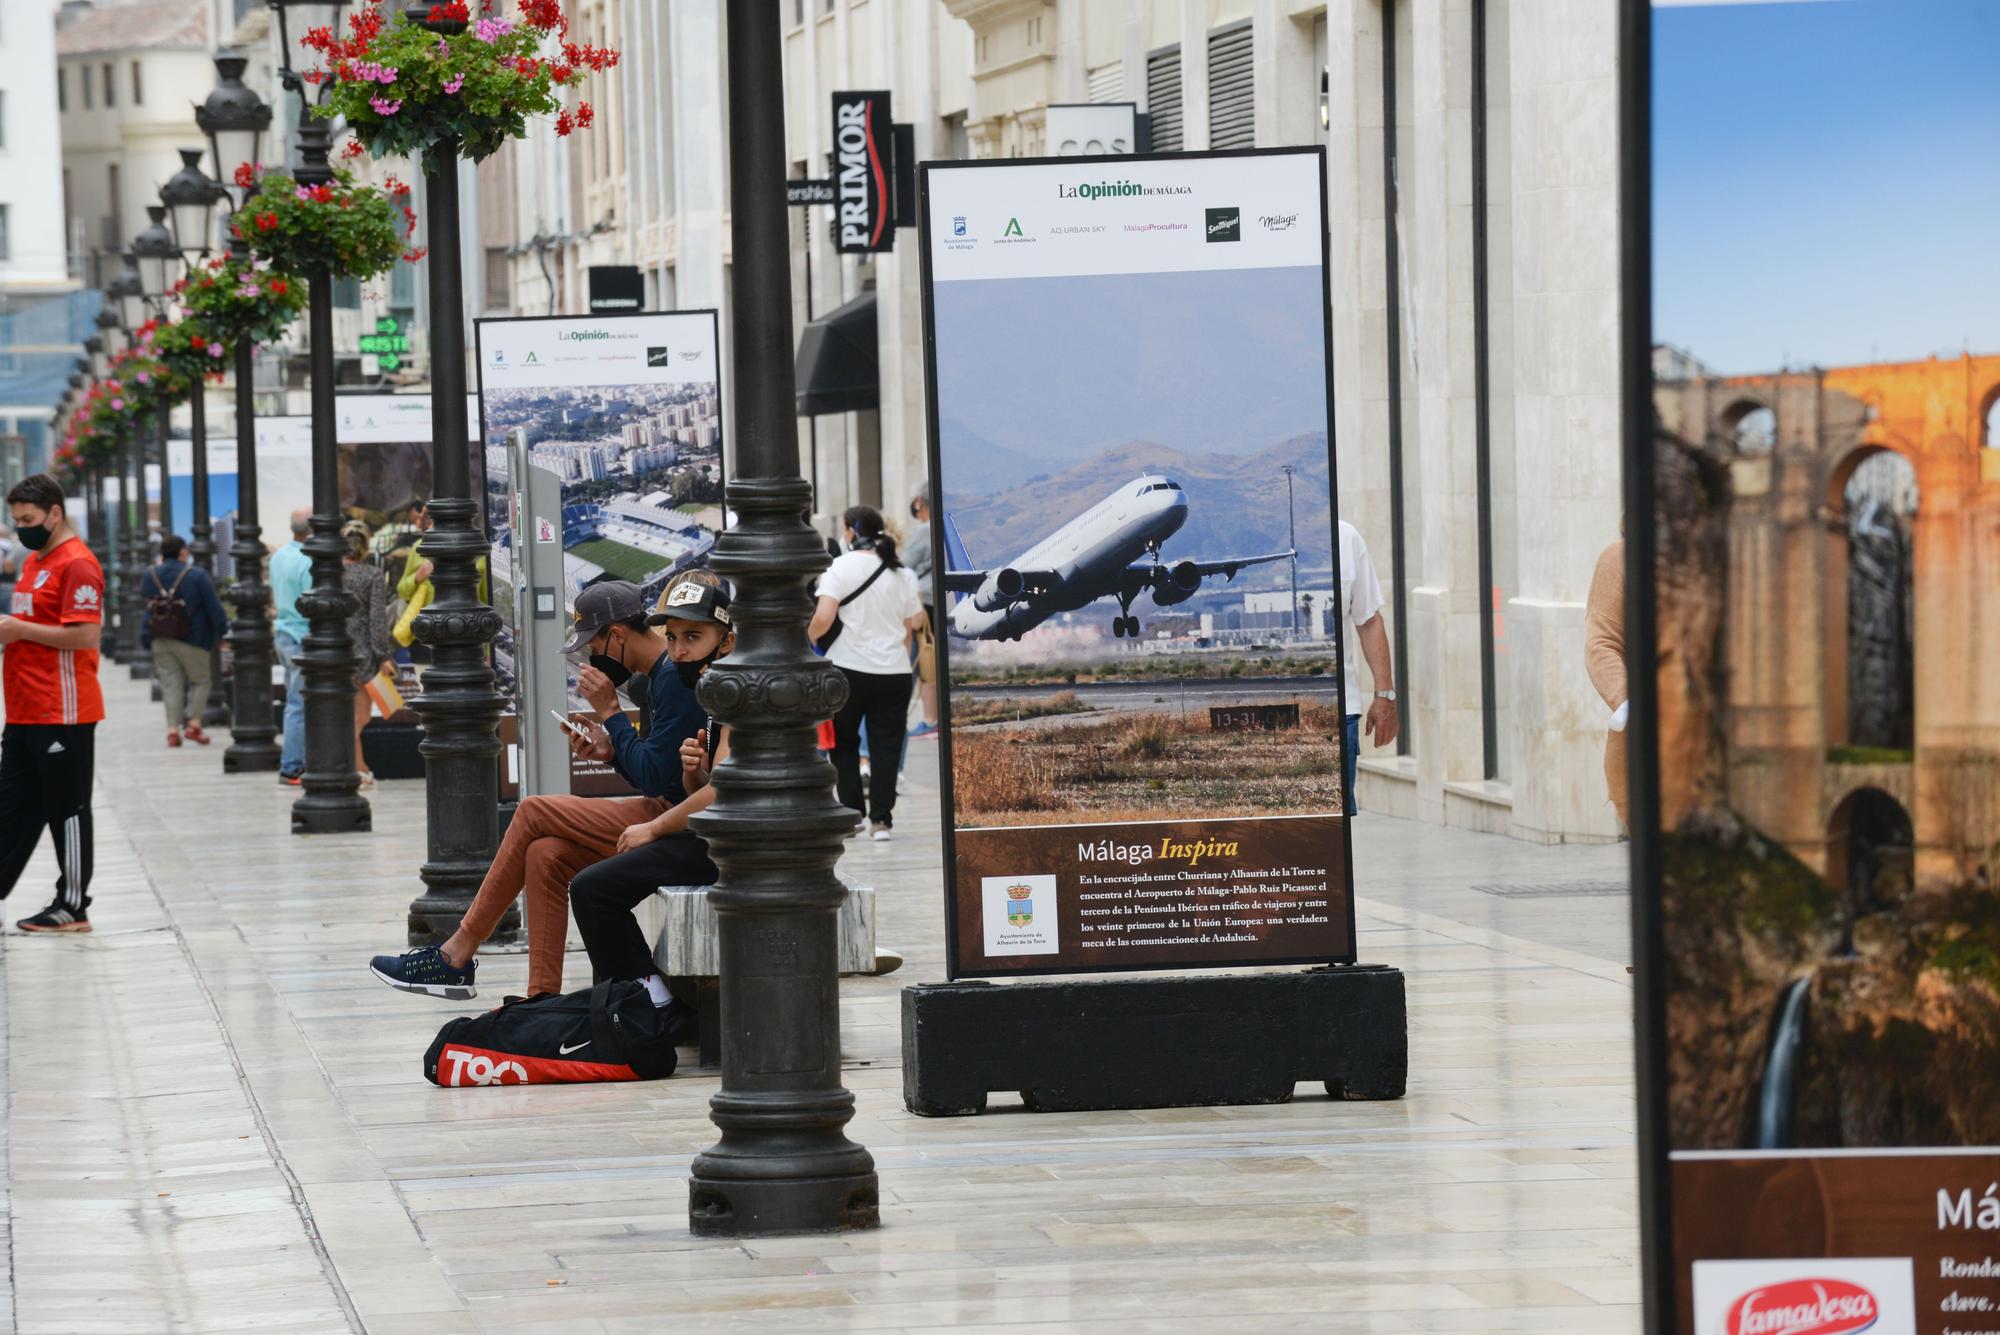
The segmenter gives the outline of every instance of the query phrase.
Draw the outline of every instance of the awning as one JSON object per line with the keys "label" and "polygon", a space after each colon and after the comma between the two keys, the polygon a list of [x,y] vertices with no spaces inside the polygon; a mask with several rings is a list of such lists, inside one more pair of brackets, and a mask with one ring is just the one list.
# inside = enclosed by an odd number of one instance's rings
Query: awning
{"label": "awning", "polygon": [[809,323],[801,335],[795,370],[798,415],[809,416],[875,409],[879,406],[876,299],[872,289]]}

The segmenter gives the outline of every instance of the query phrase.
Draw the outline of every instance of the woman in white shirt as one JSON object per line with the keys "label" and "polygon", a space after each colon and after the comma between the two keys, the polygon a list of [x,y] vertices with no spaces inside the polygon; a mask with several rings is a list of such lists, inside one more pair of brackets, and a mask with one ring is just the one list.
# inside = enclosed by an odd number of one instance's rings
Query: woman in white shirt
{"label": "woman in white shirt", "polygon": [[[886,532],[882,515],[872,507],[856,506],[844,512],[843,525],[849,550],[835,559],[818,583],[816,609],[808,631],[816,643],[838,624],[840,631],[825,655],[848,678],[848,702],[834,718],[835,745],[831,754],[841,803],[867,815],[872,840],[889,840],[913,681],[909,658],[912,633],[924,618],[917,580],[901,565],[894,538]],[[869,790],[864,804],[860,767],[860,730],[865,717],[872,763]]]}

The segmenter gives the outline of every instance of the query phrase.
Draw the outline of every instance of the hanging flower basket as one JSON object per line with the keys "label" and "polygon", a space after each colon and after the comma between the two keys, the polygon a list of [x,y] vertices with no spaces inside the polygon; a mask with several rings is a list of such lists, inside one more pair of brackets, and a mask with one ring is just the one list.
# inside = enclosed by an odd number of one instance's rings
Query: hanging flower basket
{"label": "hanging flower basket", "polygon": [[214,260],[184,282],[179,294],[186,310],[228,345],[246,337],[257,343],[275,342],[304,308],[308,295],[303,281],[239,255]]}
{"label": "hanging flower basket", "polygon": [[344,118],[355,137],[350,149],[382,156],[421,155],[428,171],[439,167],[433,148],[442,141],[456,141],[458,155],[477,163],[511,139],[525,137],[529,118],[552,116],[558,137],[593,125],[595,112],[587,101],[567,109],[562,91],[579,84],[588,74],[616,67],[616,50],[569,42],[559,0],[524,0],[516,19],[482,16],[474,22],[463,0],[431,6],[427,20],[413,23],[402,10],[386,17],[378,4],[350,16],[345,39],[326,27],[310,30],[302,43],[325,57],[328,68],[305,73],[309,83],[331,78],[333,89],[314,115]]}
{"label": "hanging flower basket", "polygon": [[210,377],[220,381],[228,367],[225,339],[214,335],[200,318],[191,315],[172,323],[161,323],[153,330],[150,346],[154,356],[192,385],[197,378]]}
{"label": "hanging flower basket", "polygon": [[308,186],[281,172],[264,173],[235,223],[254,254],[280,271],[304,275],[318,269],[359,280],[373,279],[389,271],[398,258],[420,260],[422,251],[404,248],[416,225],[416,215],[409,205],[410,187],[391,178],[386,187],[356,184],[350,172],[337,169],[334,182]]}

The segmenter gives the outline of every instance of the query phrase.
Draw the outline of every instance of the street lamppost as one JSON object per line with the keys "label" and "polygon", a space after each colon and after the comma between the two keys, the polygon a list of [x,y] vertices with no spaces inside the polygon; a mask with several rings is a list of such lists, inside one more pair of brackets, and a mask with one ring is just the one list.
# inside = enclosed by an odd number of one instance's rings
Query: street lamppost
{"label": "street lamppost", "polygon": [[[170,269],[179,268],[179,255],[165,222],[165,206],[148,206],[149,225],[134,238],[125,275],[121,275],[121,282],[130,277],[121,303],[128,328],[137,329],[151,319],[162,315],[165,296],[170,281],[166,276]],[[160,520],[163,535],[174,531],[169,449],[169,411],[163,406],[157,425],[161,487]]]}
{"label": "street lamppost", "polygon": [[[164,225],[164,208],[148,206],[149,223],[133,240],[131,249],[123,256],[124,267],[106,292],[117,300],[122,325],[133,339],[153,314],[138,267],[138,254],[141,246],[172,245]],[[160,485],[159,530],[162,536],[174,532],[168,451],[170,406],[164,394],[164,384],[148,387],[148,395],[158,406],[151,435],[158,457]],[[146,451],[142,449],[142,477]]]}
{"label": "street lamppost", "polygon": [[[232,741],[222,757],[226,773],[276,770],[280,755],[271,689],[272,638],[267,612],[269,591],[264,582],[264,551],[259,523],[255,449],[254,352],[250,337],[236,339],[234,362],[239,505],[235,541],[231,548],[237,575],[227,595],[238,611],[228,637],[233,650],[236,689]],[[233,217],[254,188],[237,182],[236,169],[246,163],[255,168],[263,134],[271,121],[272,111],[241,79],[247,60],[239,56],[217,56],[214,63],[219,75],[217,86],[196,110],[197,125],[209,141],[215,180]],[[239,236],[231,241],[231,254],[247,255],[247,247]]]}
{"label": "street lamppost", "polygon": [[[432,383],[433,527],[421,540],[422,555],[432,562],[435,599],[414,620],[415,636],[433,650],[421,691],[411,702],[425,727],[420,749],[426,768],[427,857],[419,873],[426,890],[409,906],[408,939],[412,946],[442,942],[455,930],[490,864],[498,842],[498,720],[505,701],[497,691],[486,648],[500,630],[498,613],[477,598],[478,561],[489,549],[471,490],[465,398],[467,377],[459,229],[459,141],[448,136],[435,142],[424,158]],[[419,2],[406,8],[406,18],[442,35],[464,31],[464,21],[427,18],[433,7]]]}
{"label": "street lamppost", "polygon": [[[168,262],[150,277],[142,258],[141,277],[150,295],[155,295],[164,311],[177,271],[191,274],[196,264],[209,254],[213,237],[214,213],[221,191],[201,168],[202,148],[180,148],[181,166],[160,189],[162,204],[166,207],[172,241],[181,269]],[[206,379],[202,378],[194,385],[190,399],[192,467],[192,509],[189,550],[194,563],[213,576],[215,551],[211,514],[206,423]],[[203,714],[204,727],[222,726],[229,722],[218,643],[211,651],[210,695]],[[155,294],[153,277],[160,279]]]}
{"label": "street lamppost", "polygon": [[[148,680],[152,673],[151,659],[140,650],[141,601],[139,588],[144,569],[142,551],[145,540],[143,448],[138,442],[138,427],[129,426],[123,430],[117,457],[120,481],[120,548],[117,561],[119,585],[117,602],[119,616],[116,636],[120,661],[128,666],[132,680]],[[102,365],[98,369],[99,379],[109,378],[111,364],[126,348],[126,334],[113,307],[116,301],[107,301],[94,318],[101,346]],[[134,385],[123,386],[127,395],[137,391]],[[101,353],[92,353],[94,363]]]}
{"label": "street lamppost", "polygon": [[[299,656],[305,702],[305,748],[302,793],[291,809],[294,834],[333,833],[371,829],[370,803],[359,794],[359,776],[355,769],[353,714],[355,654],[346,626],[357,602],[344,588],[337,444],[335,438],[335,366],[333,349],[332,276],[322,265],[308,271],[312,500],[311,537],[302,545],[311,562],[311,587],[297,600],[310,625]],[[337,30],[345,0],[269,0],[279,26],[283,84],[299,98],[300,114],[294,140],[299,162],[296,179],[302,187],[334,181],[330,160],[331,135],[327,121],[314,116],[306,82],[293,67],[294,37],[320,27]],[[319,82],[322,98],[332,81]]]}
{"label": "street lamppost", "polygon": [[818,537],[805,521],[812,493],[799,473],[794,387],[783,115],[779,4],[768,2],[731,6],[727,33],[732,245],[738,272],[755,278],[736,284],[732,344],[737,377],[734,427],[738,476],[727,484],[728,503],[739,519],[717,542],[712,565],[734,582],[738,649],[702,676],[702,706],[731,729],[731,755],[715,772],[716,802],[693,822],[722,873],[709,898],[718,913],[723,1073],[710,1110],[721,1140],[694,1159],[689,1189],[689,1227],[698,1236],[748,1236],[878,1226],[878,1184],[871,1155],[845,1135],[855,1098],[841,1085],[836,945],[838,908],[845,892],[832,869],[856,817],[833,799],[830,768],[814,747],[815,726],[845,702],[845,679],[806,645],[807,581],[829,563]]}

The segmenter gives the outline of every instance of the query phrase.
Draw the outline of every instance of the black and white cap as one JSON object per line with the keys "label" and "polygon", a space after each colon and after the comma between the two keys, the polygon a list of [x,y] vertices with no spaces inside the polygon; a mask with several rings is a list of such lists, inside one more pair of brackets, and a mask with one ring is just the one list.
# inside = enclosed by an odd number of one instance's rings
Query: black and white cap
{"label": "black and white cap", "polygon": [[729,590],[688,579],[669,590],[660,609],[647,617],[648,626],[656,626],[672,620],[715,624],[727,629],[731,626]]}

